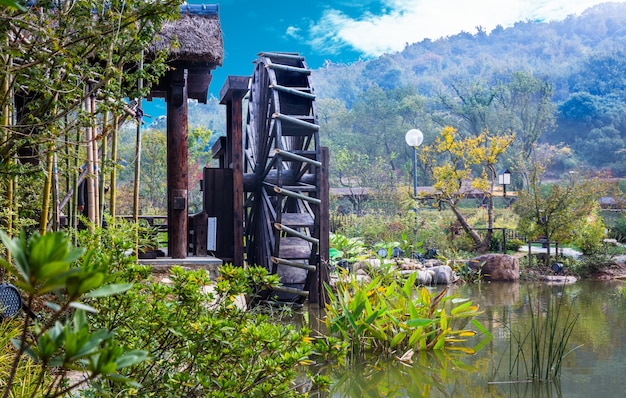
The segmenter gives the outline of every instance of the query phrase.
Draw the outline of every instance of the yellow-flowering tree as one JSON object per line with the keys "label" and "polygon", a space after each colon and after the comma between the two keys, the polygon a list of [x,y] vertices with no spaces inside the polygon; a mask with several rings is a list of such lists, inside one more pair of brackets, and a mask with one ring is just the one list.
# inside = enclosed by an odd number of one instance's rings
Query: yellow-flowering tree
{"label": "yellow-flowering tree", "polygon": [[[515,134],[491,134],[485,129],[480,135],[461,138],[454,127],[446,126],[432,144],[424,148],[421,155],[427,171],[434,182],[437,205],[448,205],[457,218],[461,226],[472,239],[478,252],[486,252],[490,246],[493,224],[493,203],[492,198],[496,174],[496,166],[499,158],[514,141]],[[467,218],[460,210],[459,203],[466,195],[470,188],[483,194],[486,202],[488,218],[487,233],[482,238],[469,223]]]}

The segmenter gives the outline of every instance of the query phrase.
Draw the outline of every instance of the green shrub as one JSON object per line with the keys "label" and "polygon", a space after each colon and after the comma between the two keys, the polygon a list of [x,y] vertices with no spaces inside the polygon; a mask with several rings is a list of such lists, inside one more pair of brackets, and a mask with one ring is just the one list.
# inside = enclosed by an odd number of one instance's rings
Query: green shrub
{"label": "green shrub", "polygon": [[[0,231],[0,238],[13,259],[12,263],[5,259],[0,259],[0,266],[10,273],[16,285],[25,295],[25,303],[29,309],[35,304],[45,304],[46,312],[42,313],[42,318],[32,322],[26,315],[22,315],[19,337],[13,341],[16,349],[12,352],[8,375],[0,386],[5,398],[24,386],[29,392],[28,396],[44,396],[49,397],[64,396],[83,384],[103,380],[133,386],[132,380],[119,374],[122,369],[138,364],[146,359],[146,352],[124,349],[112,333],[105,328],[96,329],[88,322],[86,314],[96,310],[85,301],[119,294],[128,289],[130,285],[103,285],[108,268],[104,257],[71,246],[69,238],[61,232],[49,233],[42,236],[36,233],[29,237],[23,232],[17,237],[12,239]],[[72,384],[65,382],[68,371],[81,370],[87,377]],[[29,363],[27,357],[33,360],[31,378],[23,380],[24,373],[18,370]]]}
{"label": "green shrub", "polygon": [[603,246],[603,241],[605,234],[606,227],[601,217],[597,216],[597,215],[582,223],[576,232],[575,244],[581,249],[582,253],[587,255],[596,254],[602,252]]}
{"label": "green shrub", "polygon": [[[500,251],[502,244],[502,240],[503,240],[501,232],[494,232],[491,240],[490,251],[495,252]],[[522,240],[515,238],[511,239],[507,239],[506,244],[506,251],[509,252],[509,251],[516,252],[525,244]]]}
{"label": "green shrub", "polygon": [[609,228],[609,232],[608,237],[615,239],[619,242],[626,243],[626,216],[622,216],[617,219],[614,225]]}
{"label": "green shrub", "polygon": [[353,358],[359,358],[365,353],[371,352],[387,354],[411,352],[421,350],[441,349],[445,347],[450,350],[460,350],[467,353],[473,353],[474,349],[461,344],[476,333],[465,328],[469,318],[474,327],[485,335],[487,339],[491,337],[489,333],[474,317],[479,313],[478,306],[473,305],[470,301],[459,299],[454,296],[447,296],[447,288],[433,297],[425,287],[416,291],[415,282],[417,274],[414,273],[401,284],[394,282],[388,285],[382,283],[382,277],[376,277],[369,283],[363,284],[354,277],[338,282],[336,294],[328,287],[329,301],[326,310],[326,325],[329,333],[343,338],[350,346]]}
{"label": "green shrub", "polygon": [[[302,366],[309,364],[314,345],[307,328],[286,324],[273,316],[238,306],[245,297],[253,297],[261,290],[278,284],[278,277],[259,267],[244,268],[225,265],[221,267],[219,280],[211,281],[206,270],[189,271],[175,266],[163,281],[156,278],[148,267],[135,264],[134,258],[123,255],[127,250],[126,236],[133,233],[132,226],[122,222],[114,228],[102,229],[96,228],[92,235],[79,236],[79,241],[88,247],[100,247],[103,243],[111,246],[112,256],[119,259],[107,276],[107,281],[117,283],[132,283],[133,287],[126,294],[91,303],[99,311],[91,316],[93,323],[113,331],[119,339],[125,341],[127,349],[146,350],[151,360],[125,370],[124,376],[134,377],[142,386],[131,393],[140,397],[186,397],[297,396],[292,384]],[[118,397],[129,393],[117,384],[104,381],[89,390],[94,396],[109,395]]]}

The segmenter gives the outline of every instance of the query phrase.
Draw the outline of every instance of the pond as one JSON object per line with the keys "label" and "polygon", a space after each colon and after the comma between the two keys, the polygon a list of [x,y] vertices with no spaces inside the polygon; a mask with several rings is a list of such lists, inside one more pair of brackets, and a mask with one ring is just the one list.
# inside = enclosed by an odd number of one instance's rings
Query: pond
{"label": "pond", "polygon": [[[469,355],[447,352],[434,352],[417,354],[411,367],[398,361],[377,358],[349,369],[343,368],[326,370],[333,383],[330,391],[312,393],[314,397],[561,397],[623,397],[626,380],[626,296],[619,293],[625,282],[613,281],[581,281],[570,285],[552,285],[529,283],[487,283],[452,286],[450,293],[469,298],[483,310],[479,320],[493,334],[493,339],[485,344],[475,355]],[[530,329],[532,309],[540,308],[544,314],[550,301],[561,304],[560,320],[565,320],[568,311],[578,316],[567,345],[568,355],[563,359],[561,377],[548,382],[529,382],[526,370],[511,367],[511,359],[518,350],[515,337]]]}

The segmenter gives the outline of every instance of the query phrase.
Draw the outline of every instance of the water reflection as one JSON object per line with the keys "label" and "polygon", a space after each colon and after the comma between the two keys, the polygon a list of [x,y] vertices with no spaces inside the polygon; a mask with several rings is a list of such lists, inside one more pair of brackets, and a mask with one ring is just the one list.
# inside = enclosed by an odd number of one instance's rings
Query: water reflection
{"label": "water reflection", "polygon": [[[479,320],[495,337],[477,354],[469,356],[454,356],[444,353],[421,353],[411,368],[391,359],[375,358],[354,368],[325,369],[334,382],[330,391],[311,394],[320,397],[571,397],[587,397],[591,396],[624,397],[623,384],[626,367],[626,299],[617,293],[623,282],[605,282],[583,281],[570,285],[552,286],[530,283],[506,283],[456,285],[449,293],[469,298],[485,311]],[[551,300],[561,303],[561,311],[569,311],[579,316],[568,344],[571,351],[563,360],[561,378],[553,382],[527,382],[524,370],[510,374],[511,333],[515,330],[522,330],[530,324],[531,307],[545,311]]]}

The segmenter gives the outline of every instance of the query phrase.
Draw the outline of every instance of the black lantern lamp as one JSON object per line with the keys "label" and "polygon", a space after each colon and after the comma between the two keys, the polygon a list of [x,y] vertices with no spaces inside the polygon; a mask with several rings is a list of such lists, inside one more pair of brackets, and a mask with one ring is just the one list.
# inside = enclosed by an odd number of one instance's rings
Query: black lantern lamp
{"label": "black lantern lamp", "polygon": [[506,187],[511,184],[511,172],[507,169],[503,169],[505,170],[501,170],[498,174],[498,183],[503,186],[503,196],[506,197]]}

